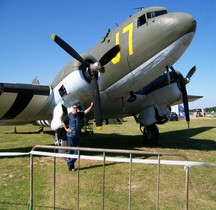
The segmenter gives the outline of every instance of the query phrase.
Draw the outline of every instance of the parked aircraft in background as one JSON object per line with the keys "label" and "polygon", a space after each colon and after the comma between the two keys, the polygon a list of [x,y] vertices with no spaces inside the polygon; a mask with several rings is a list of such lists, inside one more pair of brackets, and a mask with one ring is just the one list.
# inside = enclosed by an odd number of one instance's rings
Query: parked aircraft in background
{"label": "parked aircraft in background", "polygon": [[83,107],[88,107],[92,100],[94,103],[94,115],[88,115],[89,119],[95,119],[97,128],[101,128],[102,124],[102,119],[117,118],[121,118],[132,115],[141,126],[144,126],[143,136],[146,143],[155,144],[158,142],[159,132],[156,124],[162,124],[167,122],[167,114],[170,113],[170,106],[176,104],[183,102],[186,116],[186,121],[189,122],[189,114],[188,101],[198,100],[199,96],[187,96],[186,84],[190,82],[190,78],[196,70],[195,66],[189,71],[186,77],[174,69],[173,65],[181,56],[185,51],[193,39],[196,29],[196,20],[189,14],[178,12],[169,13],[165,7],[151,7],[142,10],[127,19],[113,30],[109,30],[101,40],[86,54],[80,55],[68,44],[56,35],[52,35],[53,40],[62,48],[74,58],[71,62],[60,71],[51,85],[42,85],[36,80],[31,84],[22,84],[0,83],[0,125],[14,125],[38,122],[45,125],[51,122],[51,127],[55,132],[62,128],[62,118],[68,108],[75,102],[79,104]]}

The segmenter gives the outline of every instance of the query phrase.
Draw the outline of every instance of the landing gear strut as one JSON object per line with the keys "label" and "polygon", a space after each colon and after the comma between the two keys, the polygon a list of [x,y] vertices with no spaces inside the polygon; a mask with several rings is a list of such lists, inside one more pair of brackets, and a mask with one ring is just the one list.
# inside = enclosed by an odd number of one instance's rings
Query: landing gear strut
{"label": "landing gear strut", "polygon": [[[57,130],[56,129],[54,136],[54,142],[56,146],[67,146],[67,142],[66,133],[64,129],[65,128],[61,128]],[[62,149],[59,149],[58,152],[61,153],[66,153],[66,150]]]}
{"label": "landing gear strut", "polygon": [[147,126],[144,127],[144,126],[140,124],[140,129],[143,134],[143,143],[145,144],[154,146],[158,144],[159,138],[159,132],[158,127],[154,124]]}

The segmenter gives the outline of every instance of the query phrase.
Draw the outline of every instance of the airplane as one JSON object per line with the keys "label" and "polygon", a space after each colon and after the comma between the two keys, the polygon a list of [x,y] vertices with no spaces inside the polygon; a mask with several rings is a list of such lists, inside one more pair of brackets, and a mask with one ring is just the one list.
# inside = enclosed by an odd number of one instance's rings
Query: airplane
{"label": "airplane", "polygon": [[189,96],[185,89],[196,69],[195,65],[185,77],[178,71],[174,69],[173,65],[182,55],[190,44],[195,34],[196,28],[196,21],[192,15],[181,12],[168,12],[167,8],[163,7],[151,7],[140,9],[136,14],[132,15],[122,23],[112,30],[109,29],[103,38],[86,54],[80,54],[66,42],[58,36],[54,34],[52,36],[53,41],[74,58],[74,59],[59,72],[51,85],[41,85],[36,77],[31,84],[7,83],[0,83],[0,125],[16,125],[32,123],[36,122],[40,125],[44,126],[49,125],[56,134],[62,129],[62,117],[67,114],[67,110],[73,103],[77,103],[82,107],[88,107],[91,101],[94,101],[93,113],[87,115],[88,119],[95,119],[96,128],[101,129],[103,123],[103,119],[118,118],[133,116],[142,129],[144,142],[148,144],[154,145],[158,144],[159,138],[159,132],[157,124],[163,124],[167,122],[167,115],[171,110],[170,106],[176,104],[183,102],[185,111],[186,120],[189,124],[190,119],[188,102],[198,99],[203,96]]}

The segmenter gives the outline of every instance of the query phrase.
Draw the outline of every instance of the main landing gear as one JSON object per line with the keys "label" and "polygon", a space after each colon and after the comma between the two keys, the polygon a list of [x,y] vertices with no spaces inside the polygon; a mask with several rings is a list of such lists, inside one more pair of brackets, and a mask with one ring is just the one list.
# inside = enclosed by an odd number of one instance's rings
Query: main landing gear
{"label": "main landing gear", "polygon": [[[54,138],[54,142],[56,146],[67,146],[67,142],[66,131],[65,132],[64,128],[59,128],[59,129],[55,131]],[[58,149],[58,153],[66,153],[67,151],[63,149]]]}
{"label": "main landing gear", "polygon": [[154,146],[158,144],[159,138],[159,132],[158,127],[154,124],[148,126],[144,126],[140,124],[140,129],[143,134],[143,142],[145,145],[149,145]]}

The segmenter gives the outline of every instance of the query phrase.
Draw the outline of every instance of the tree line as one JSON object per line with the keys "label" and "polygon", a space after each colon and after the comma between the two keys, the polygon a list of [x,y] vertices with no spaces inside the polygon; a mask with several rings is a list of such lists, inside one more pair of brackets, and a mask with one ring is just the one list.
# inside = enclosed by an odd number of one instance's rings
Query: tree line
{"label": "tree line", "polygon": [[[216,106],[207,108],[203,109],[206,111],[204,112],[216,112]],[[196,109],[192,109],[192,110],[189,111],[191,112],[196,112]]]}

